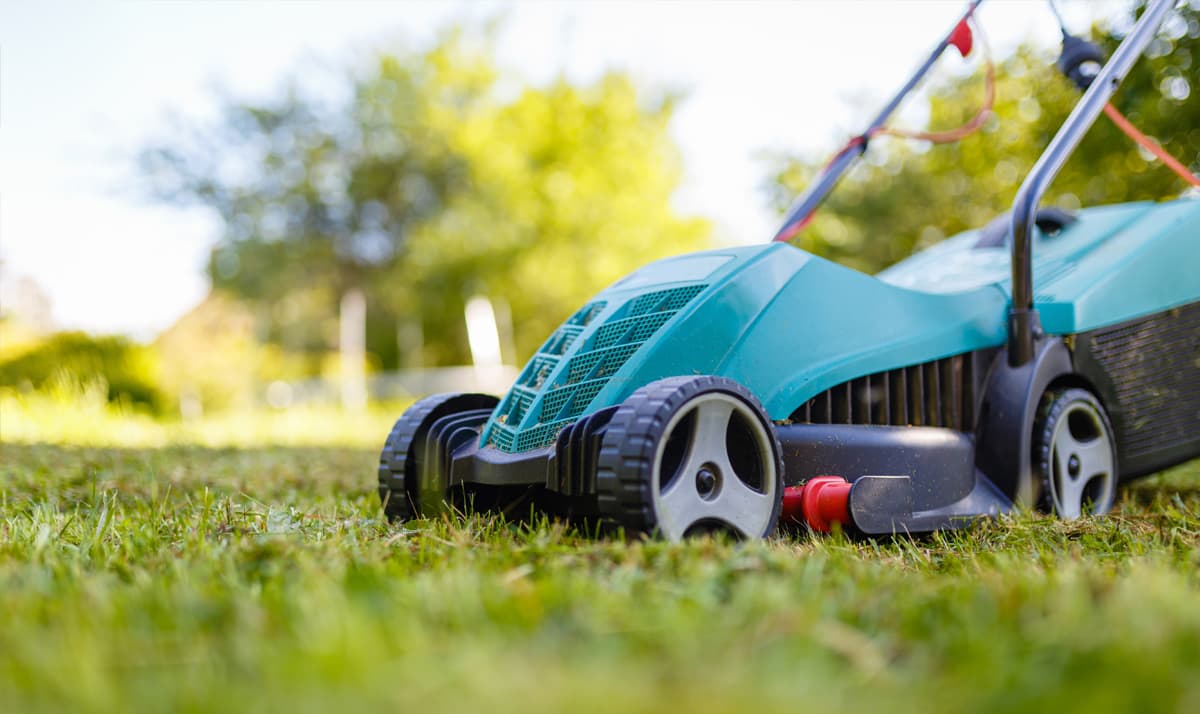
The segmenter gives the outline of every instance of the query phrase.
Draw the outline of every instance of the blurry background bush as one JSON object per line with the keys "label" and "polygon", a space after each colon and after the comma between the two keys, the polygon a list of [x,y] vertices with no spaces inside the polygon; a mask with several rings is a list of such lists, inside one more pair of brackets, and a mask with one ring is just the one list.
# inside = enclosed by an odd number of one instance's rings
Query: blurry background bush
{"label": "blurry background bush", "polygon": [[110,336],[91,336],[81,332],[63,332],[52,335],[13,354],[0,353],[0,386],[26,391],[54,389],[65,382],[86,385],[95,384],[104,389],[108,401],[129,404],[157,414],[162,412],[167,403],[158,372],[157,354],[150,348],[132,343],[124,337]]}

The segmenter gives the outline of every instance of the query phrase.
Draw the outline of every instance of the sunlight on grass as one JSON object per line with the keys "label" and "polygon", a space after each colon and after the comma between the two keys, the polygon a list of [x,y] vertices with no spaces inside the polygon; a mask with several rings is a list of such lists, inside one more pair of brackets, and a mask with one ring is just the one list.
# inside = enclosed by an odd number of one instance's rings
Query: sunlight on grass
{"label": "sunlight on grass", "polygon": [[162,420],[126,405],[108,403],[103,385],[81,385],[67,383],[55,385],[52,390],[25,392],[0,389],[0,441],[19,443],[40,443],[153,448],[174,444],[192,444],[208,446],[236,446],[289,445],[378,447],[408,403],[374,404],[362,412],[347,412],[335,406],[305,406],[279,410],[267,408],[224,412],[188,420]]}

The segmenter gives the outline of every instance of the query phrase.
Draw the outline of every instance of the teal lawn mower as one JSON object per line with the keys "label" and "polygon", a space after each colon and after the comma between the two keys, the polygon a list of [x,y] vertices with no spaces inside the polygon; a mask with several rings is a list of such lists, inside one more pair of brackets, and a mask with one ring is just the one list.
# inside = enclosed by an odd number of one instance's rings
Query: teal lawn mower
{"label": "teal lawn mower", "polygon": [[[1200,181],[1125,121],[1108,101],[1171,9],[1172,0],[1152,0],[1107,63],[1097,47],[1066,32],[1059,68],[1085,92],[1019,189],[1012,211],[982,228],[958,235],[870,277],[787,244],[877,134],[899,104],[949,46],[970,53],[977,0],[920,69],[863,133],[838,153],[791,210],[775,241],[766,245],[708,251],[657,261],[616,282],[578,310],[547,339],[503,398],[479,394],[443,394],[418,401],[397,421],[383,448],[378,474],[384,512],[393,520],[426,517],[455,508],[523,515],[538,511],[674,540],[710,530],[762,538],[784,523],[872,536],[955,528],[1020,507],[1040,507],[1067,518],[1110,511],[1119,484],[1200,456],[1200,199],[1190,198],[1087,208],[1074,213],[1037,207],[1045,189],[1102,111],[1194,185]],[[981,125],[988,109],[957,132],[915,135],[928,141],[955,140]]]}

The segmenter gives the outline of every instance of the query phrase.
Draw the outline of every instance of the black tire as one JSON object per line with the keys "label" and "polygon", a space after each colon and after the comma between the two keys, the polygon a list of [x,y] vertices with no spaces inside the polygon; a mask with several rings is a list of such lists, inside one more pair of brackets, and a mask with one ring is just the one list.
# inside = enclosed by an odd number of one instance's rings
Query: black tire
{"label": "black tire", "polygon": [[[743,537],[757,538],[771,535],[777,523],[782,502],[783,484],[782,451],[769,417],[751,392],[730,379],[711,376],[690,376],[661,379],[637,390],[616,410],[603,436],[598,459],[596,483],[600,515],[606,521],[623,529],[627,535],[652,534],[674,539],[709,529],[730,530]],[[680,435],[690,409],[699,414],[697,403],[716,394],[733,407],[726,426],[726,442],[716,450],[724,450],[733,478],[772,501],[763,526],[746,533],[734,523],[714,517],[682,525],[677,521],[666,529],[656,509],[660,492],[675,484],[675,478],[694,478],[680,472],[692,462],[695,433]],[[740,443],[750,444],[752,439],[754,453],[729,454],[730,446]],[[742,476],[758,469],[758,487]],[[679,452],[678,466],[673,468],[671,452]],[[765,510],[755,516],[753,523],[762,522]],[[696,490],[701,489],[700,473],[696,473]],[[715,503],[724,486],[718,481]],[[673,471],[663,482],[663,471]],[[741,464],[734,468],[734,458]],[[758,466],[750,465],[753,458]]]}
{"label": "black tire", "polygon": [[[418,455],[424,453],[425,438],[433,424],[443,417],[474,410],[491,410],[498,404],[498,399],[492,395],[451,393],[430,396],[415,403],[396,421],[384,444],[378,469],[378,491],[385,514],[390,521],[401,522],[427,514],[421,503],[430,503],[429,494],[420,493],[421,470],[423,465]],[[444,498],[448,482],[445,474],[440,474],[442,485],[437,498]],[[437,481],[438,474],[427,475],[426,480]]]}
{"label": "black tire", "polygon": [[1111,423],[1100,401],[1089,390],[1078,388],[1066,388],[1048,391],[1040,403],[1034,428],[1032,462],[1034,477],[1040,490],[1038,501],[1040,509],[1067,519],[1107,513],[1112,508],[1119,479],[1116,440]]}

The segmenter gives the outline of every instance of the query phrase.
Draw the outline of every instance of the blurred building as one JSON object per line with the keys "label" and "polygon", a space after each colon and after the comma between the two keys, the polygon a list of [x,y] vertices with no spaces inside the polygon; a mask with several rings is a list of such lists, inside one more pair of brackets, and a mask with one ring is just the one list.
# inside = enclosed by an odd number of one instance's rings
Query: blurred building
{"label": "blurred building", "polygon": [[0,319],[10,319],[35,332],[45,334],[55,330],[53,315],[53,303],[39,283],[29,276],[23,275],[12,277],[5,271],[4,265],[0,262]]}

